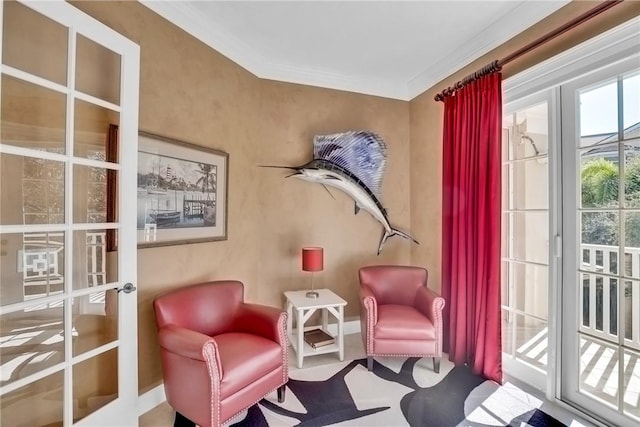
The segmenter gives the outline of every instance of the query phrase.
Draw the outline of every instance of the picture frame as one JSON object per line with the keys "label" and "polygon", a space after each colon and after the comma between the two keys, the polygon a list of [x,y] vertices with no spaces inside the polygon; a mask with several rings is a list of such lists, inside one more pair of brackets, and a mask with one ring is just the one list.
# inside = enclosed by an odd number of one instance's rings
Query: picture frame
{"label": "picture frame", "polygon": [[227,240],[227,219],[228,153],[215,149],[200,146],[146,132],[140,130],[138,152],[137,197],[137,239],[139,248]]}

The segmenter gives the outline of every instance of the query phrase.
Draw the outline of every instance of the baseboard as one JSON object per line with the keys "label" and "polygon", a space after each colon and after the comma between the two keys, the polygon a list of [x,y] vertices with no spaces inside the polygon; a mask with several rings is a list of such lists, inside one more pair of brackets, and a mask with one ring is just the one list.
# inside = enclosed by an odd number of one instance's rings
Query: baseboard
{"label": "baseboard", "polygon": [[139,416],[144,414],[162,403],[166,401],[164,386],[162,383],[154,388],[143,394],[139,395],[138,404],[138,414]]}
{"label": "baseboard", "polygon": [[[360,322],[359,318],[356,320],[351,320],[345,321],[343,325],[344,331],[344,335],[347,335],[356,333],[360,333]],[[333,335],[337,335],[337,324],[331,322],[328,326],[329,332]]]}
{"label": "baseboard", "polygon": [[[166,401],[166,397],[163,383],[140,395],[138,401],[138,414],[139,416],[151,410],[162,403]],[[343,326],[345,335],[360,333],[360,320],[353,320],[345,321]],[[331,334],[337,334],[337,324],[329,324],[328,329]]]}

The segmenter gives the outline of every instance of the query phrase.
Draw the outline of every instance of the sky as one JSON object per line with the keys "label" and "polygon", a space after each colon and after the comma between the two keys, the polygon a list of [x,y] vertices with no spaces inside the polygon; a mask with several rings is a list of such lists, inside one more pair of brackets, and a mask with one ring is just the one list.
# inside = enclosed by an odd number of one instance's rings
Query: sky
{"label": "sky", "polygon": [[[580,93],[580,118],[581,136],[617,132],[617,80],[612,80],[606,84],[584,92]],[[623,78],[623,127],[626,128],[640,121],[640,73],[637,72]]]}

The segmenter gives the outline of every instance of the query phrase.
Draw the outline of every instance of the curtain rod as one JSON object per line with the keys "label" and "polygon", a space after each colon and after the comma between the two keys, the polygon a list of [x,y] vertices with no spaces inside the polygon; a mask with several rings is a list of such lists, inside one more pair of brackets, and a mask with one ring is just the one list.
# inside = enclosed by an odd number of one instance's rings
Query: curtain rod
{"label": "curtain rod", "polygon": [[474,81],[486,75],[500,70],[503,66],[542,45],[550,41],[560,35],[572,29],[616,5],[624,0],[606,0],[595,7],[552,31],[542,36],[503,58],[499,60],[494,61],[481,69],[467,76],[453,85],[445,89],[434,97],[435,101],[444,101],[445,97],[450,96],[470,82]]}

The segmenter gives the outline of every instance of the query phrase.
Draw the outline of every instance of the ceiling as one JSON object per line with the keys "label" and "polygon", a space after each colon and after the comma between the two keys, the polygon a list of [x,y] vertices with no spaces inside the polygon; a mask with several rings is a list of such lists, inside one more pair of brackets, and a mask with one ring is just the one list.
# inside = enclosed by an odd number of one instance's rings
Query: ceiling
{"label": "ceiling", "polygon": [[566,4],[570,0],[447,1],[215,1],[139,0],[145,5],[257,76],[262,78],[343,90],[405,100],[411,99],[484,54],[503,43]]}

